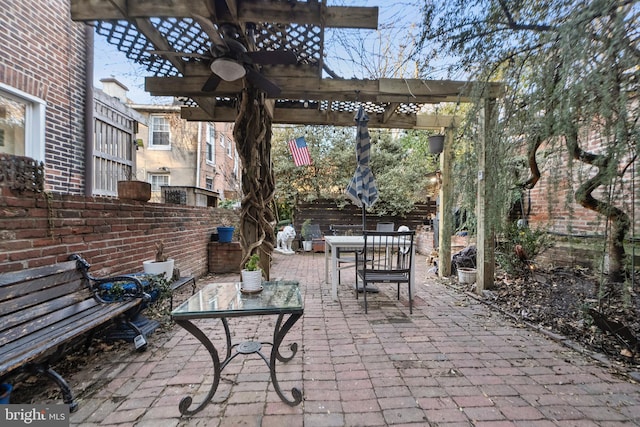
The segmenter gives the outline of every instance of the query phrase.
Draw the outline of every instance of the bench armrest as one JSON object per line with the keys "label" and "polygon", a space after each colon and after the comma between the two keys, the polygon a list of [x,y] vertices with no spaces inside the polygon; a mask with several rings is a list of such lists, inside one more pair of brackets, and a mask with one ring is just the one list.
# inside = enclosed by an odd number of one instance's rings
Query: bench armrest
{"label": "bench armrest", "polygon": [[140,279],[134,275],[122,275],[100,278],[92,276],[88,271],[91,266],[87,261],[77,254],[72,254],[69,259],[77,262],[77,267],[84,277],[87,285],[96,300],[101,303],[113,303],[136,298],[140,298],[144,301],[150,301],[151,297],[145,290],[144,285]]}

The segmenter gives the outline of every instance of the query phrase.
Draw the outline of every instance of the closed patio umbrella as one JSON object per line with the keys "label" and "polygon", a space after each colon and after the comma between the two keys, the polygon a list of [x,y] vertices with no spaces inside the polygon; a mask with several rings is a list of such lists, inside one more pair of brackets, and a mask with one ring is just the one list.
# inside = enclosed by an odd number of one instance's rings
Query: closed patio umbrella
{"label": "closed patio umbrella", "polygon": [[378,199],[378,192],[375,179],[369,165],[371,144],[368,129],[368,116],[362,106],[360,106],[355,117],[357,129],[356,142],[356,152],[357,166],[354,175],[346,189],[346,194],[357,206],[362,207],[363,223],[363,231],[366,227],[366,208],[372,206]]}

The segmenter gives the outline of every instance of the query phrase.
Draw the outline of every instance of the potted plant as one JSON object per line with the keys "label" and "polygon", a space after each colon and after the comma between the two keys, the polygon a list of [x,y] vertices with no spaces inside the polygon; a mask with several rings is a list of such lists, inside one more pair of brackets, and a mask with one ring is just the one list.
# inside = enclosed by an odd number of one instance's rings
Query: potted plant
{"label": "potted plant", "polygon": [[312,246],[313,236],[311,224],[311,219],[306,219],[303,223],[301,229],[301,233],[303,240],[303,248],[306,253],[312,250]]}
{"label": "potted plant", "polygon": [[242,283],[241,289],[246,292],[258,292],[263,289],[261,285],[262,281],[262,270],[260,267],[260,259],[259,255],[254,253],[249,257],[241,271]]}
{"label": "potted plant", "polygon": [[234,227],[230,225],[223,225],[217,227],[218,241],[220,243],[228,243],[232,241],[235,228],[236,227]]}
{"label": "potted plant", "polygon": [[164,274],[165,279],[170,281],[173,277],[174,263],[174,258],[168,258],[164,253],[164,241],[156,242],[156,252],[155,259],[151,260],[143,261],[144,272],[148,274]]}
{"label": "potted plant", "polygon": [[442,152],[443,150],[444,145],[445,135],[441,134],[436,134],[438,135],[433,135],[428,137],[428,139],[429,149],[432,154],[438,154]]}

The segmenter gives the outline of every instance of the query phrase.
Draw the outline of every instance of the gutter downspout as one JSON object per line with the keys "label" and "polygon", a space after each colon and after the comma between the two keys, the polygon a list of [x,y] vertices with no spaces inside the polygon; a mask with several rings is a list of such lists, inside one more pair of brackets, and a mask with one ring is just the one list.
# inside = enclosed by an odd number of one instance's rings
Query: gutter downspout
{"label": "gutter downspout", "polygon": [[197,153],[195,183],[194,187],[199,188],[199,181],[201,165],[201,158],[202,152],[201,154],[202,130],[202,122],[198,122],[198,128],[197,149]]}
{"label": "gutter downspout", "polygon": [[85,142],[85,174],[84,178],[85,196],[89,197],[93,195],[94,184],[93,180],[94,170],[93,164],[94,150],[94,143],[93,139],[94,131],[94,89],[93,85],[94,63],[94,34],[92,26],[85,24],[84,32],[85,32],[85,85],[85,110],[84,114]]}

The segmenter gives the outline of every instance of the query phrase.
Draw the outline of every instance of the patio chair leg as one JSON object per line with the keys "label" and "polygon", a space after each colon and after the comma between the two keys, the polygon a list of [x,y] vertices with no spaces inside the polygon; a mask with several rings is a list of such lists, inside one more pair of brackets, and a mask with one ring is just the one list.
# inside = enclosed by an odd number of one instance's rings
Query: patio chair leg
{"label": "patio chair leg", "polygon": [[367,294],[366,281],[363,281],[363,290],[364,298],[365,314],[369,313],[368,312],[367,299]]}

